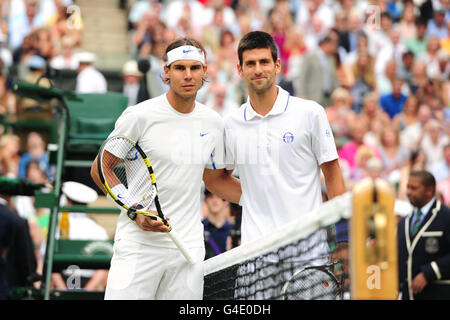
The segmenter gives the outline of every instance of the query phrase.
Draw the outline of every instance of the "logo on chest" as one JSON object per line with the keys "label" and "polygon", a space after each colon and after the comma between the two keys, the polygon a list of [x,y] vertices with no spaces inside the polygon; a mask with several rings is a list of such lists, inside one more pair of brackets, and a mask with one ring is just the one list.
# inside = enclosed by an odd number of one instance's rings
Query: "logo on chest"
{"label": "logo on chest", "polygon": [[294,135],[290,132],[286,132],[283,136],[283,142],[287,144],[289,144],[293,143],[294,139]]}

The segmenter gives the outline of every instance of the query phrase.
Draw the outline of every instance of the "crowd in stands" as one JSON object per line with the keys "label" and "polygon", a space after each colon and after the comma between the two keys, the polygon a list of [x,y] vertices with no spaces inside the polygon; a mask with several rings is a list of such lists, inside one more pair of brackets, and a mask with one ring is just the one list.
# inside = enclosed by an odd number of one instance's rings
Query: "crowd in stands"
{"label": "crowd in stands", "polygon": [[[278,45],[283,68],[277,83],[293,95],[317,101],[324,107],[332,128],[348,190],[356,183],[367,176],[384,178],[393,184],[398,200],[406,201],[406,180],[413,169],[426,169],[433,173],[438,183],[438,197],[443,203],[450,204],[450,2],[445,0],[171,0],[128,0],[129,61],[124,66],[116,66],[123,72],[124,92],[133,104],[139,101],[140,80],[144,75],[149,98],[164,93],[167,89],[161,78],[164,63],[163,54],[167,44],[178,37],[187,36],[199,39],[207,49],[208,80],[198,94],[198,99],[225,116],[247,100],[246,89],[236,71],[238,42],[242,35],[253,30],[264,30],[272,34]],[[78,70],[81,64],[93,69],[89,76],[101,80],[102,75],[93,66],[95,59],[81,51],[83,40],[83,11],[68,10],[77,1],[67,0],[3,0],[0,4],[0,115],[19,114],[21,106],[36,112],[36,105],[22,105],[10,88],[14,77],[35,83],[46,68]],[[0,131],[0,175],[41,180],[51,178],[47,160],[42,154],[42,143],[36,133],[28,135],[25,141],[20,141],[18,134]],[[140,71],[138,61],[149,61],[149,72]],[[31,221],[42,227],[38,211]],[[21,215],[29,218],[29,212],[21,211]],[[106,84],[98,92],[107,91]],[[230,209],[222,211],[230,217]],[[41,233],[35,239],[44,239]],[[38,175],[31,170],[41,170]]]}

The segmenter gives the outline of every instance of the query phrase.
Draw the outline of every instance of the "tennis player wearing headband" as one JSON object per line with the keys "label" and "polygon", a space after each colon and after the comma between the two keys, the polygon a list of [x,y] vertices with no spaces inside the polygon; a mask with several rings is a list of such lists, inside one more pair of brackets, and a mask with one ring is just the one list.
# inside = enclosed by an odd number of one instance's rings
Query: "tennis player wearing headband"
{"label": "tennis player wearing headband", "polygon": [[[126,136],[139,143],[152,164],[158,184],[158,193],[162,209],[197,263],[190,266],[181,253],[166,234],[168,230],[162,223],[138,214],[134,220],[123,211],[118,218],[113,255],[104,299],[203,299],[203,262],[205,255],[200,197],[202,178],[210,191],[229,201],[238,203],[241,195],[240,182],[224,171],[223,121],[221,117],[210,108],[196,101],[196,94],[205,81],[207,68],[205,51],[202,45],[194,39],[184,38],[173,41],[166,49],[166,62],[163,80],[170,86],[167,93],[127,108],[118,119],[114,129],[110,136],[119,135]],[[92,167],[92,178],[101,186],[96,169],[96,159]]]}

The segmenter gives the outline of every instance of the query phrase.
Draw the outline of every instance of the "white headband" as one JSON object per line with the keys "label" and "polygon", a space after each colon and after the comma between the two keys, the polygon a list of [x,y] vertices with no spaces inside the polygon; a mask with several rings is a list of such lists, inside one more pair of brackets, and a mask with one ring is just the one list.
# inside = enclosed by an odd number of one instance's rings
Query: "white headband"
{"label": "white headband", "polygon": [[205,65],[205,56],[202,50],[196,47],[192,46],[182,46],[171,50],[167,54],[168,62],[167,60],[166,66],[168,66],[175,61],[182,60],[191,60],[198,61],[202,63],[202,65]]}

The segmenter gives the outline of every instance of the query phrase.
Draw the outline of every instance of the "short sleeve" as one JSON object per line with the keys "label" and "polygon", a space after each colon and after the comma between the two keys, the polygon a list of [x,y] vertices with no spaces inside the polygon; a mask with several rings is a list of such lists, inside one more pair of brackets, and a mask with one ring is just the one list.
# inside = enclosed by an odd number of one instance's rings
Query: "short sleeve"
{"label": "short sleeve", "polygon": [[206,163],[205,168],[210,169],[221,169],[225,168],[225,157],[224,134],[224,127],[222,118],[220,118],[219,121],[216,121],[216,125],[214,129],[209,132],[213,137],[213,148],[208,160]]}
{"label": "short sleeve", "polygon": [[224,135],[225,151],[225,164],[226,164],[225,168],[228,170],[233,170],[235,167],[235,156],[234,149],[235,151],[234,144],[235,146],[234,135],[232,129],[227,126],[226,121],[225,123]]}
{"label": "short sleeve", "polygon": [[312,150],[317,160],[319,165],[334,160],[338,158],[334,137],[325,112],[323,107],[318,104],[316,104],[313,110],[313,113],[311,118],[312,142]]}
{"label": "short sleeve", "polygon": [[139,141],[142,133],[140,129],[139,122],[138,120],[139,116],[134,111],[137,106],[133,106],[127,108],[116,121],[114,130],[110,133],[109,137],[116,136],[123,136],[128,138],[134,141]]}

